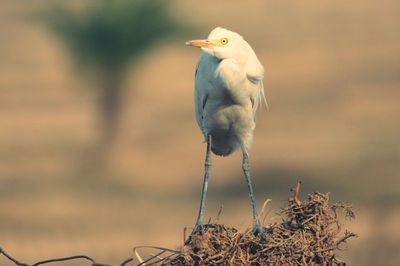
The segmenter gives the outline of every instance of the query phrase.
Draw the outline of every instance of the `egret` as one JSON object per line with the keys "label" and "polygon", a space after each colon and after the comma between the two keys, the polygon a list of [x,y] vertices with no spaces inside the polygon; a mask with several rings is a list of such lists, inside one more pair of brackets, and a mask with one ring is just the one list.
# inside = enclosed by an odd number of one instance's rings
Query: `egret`
{"label": "egret", "polygon": [[216,27],[209,35],[207,39],[186,41],[186,45],[198,47],[203,51],[198,61],[195,72],[195,110],[197,123],[204,136],[207,146],[205,160],[204,178],[202,187],[199,212],[194,231],[201,230],[203,225],[205,200],[206,196],[211,165],[211,152],[219,156],[227,156],[240,148],[243,156],[242,167],[247,183],[249,197],[251,202],[253,221],[253,230],[255,234],[261,233],[263,229],[258,216],[249,167],[249,150],[252,145],[256,111],[263,102],[267,104],[265,97],[263,85],[264,69],[250,45],[239,34],[221,27]]}

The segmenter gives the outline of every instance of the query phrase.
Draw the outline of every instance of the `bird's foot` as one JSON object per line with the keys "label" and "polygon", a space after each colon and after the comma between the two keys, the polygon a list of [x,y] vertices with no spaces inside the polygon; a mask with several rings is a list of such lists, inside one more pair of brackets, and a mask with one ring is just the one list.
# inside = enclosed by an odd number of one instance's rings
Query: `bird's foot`
{"label": "bird's foot", "polygon": [[259,237],[262,242],[265,243],[268,241],[269,237],[270,230],[269,229],[262,226],[259,222],[255,222],[253,225],[253,229],[252,231],[255,236]]}
{"label": "bird's foot", "polygon": [[258,235],[263,233],[264,231],[264,229],[259,222],[255,222],[253,225],[253,229],[252,231],[254,235]]}
{"label": "bird's foot", "polygon": [[201,233],[203,231],[204,225],[204,224],[200,222],[196,222],[196,224],[193,229],[192,234],[197,233]]}
{"label": "bird's foot", "polygon": [[204,224],[202,223],[196,222],[196,224],[193,229],[191,233],[187,239],[186,239],[184,244],[187,245],[190,243],[193,235],[200,234],[202,233],[204,228]]}

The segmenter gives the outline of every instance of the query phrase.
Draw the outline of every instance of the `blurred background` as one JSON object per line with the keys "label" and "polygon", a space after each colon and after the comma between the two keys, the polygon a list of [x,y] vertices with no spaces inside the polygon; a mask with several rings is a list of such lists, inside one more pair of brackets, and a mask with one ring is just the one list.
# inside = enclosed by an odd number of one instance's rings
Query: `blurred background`
{"label": "blurred background", "polygon": [[[267,222],[276,221],[275,214],[284,203],[297,179],[302,179],[304,196],[310,191],[331,192],[332,200],[352,203],[358,217],[346,225],[361,236],[349,242],[349,250],[342,255],[351,265],[399,265],[400,221],[400,122],[400,35],[400,2],[394,0],[374,1],[242,1],[164,1],[29,1],[1,0],[0,8],[0,246],[24,262],[31,262],[51,257],[85,254],[95,257],[98,261],[116,264],[131,255],[133,245],[152,245],[175,248],[183,244],[183,228],[193,226],[197,214],[205,148],[194,117],[193,96],[194,70],[200,51],[183,45],[187,39],[205,38],[214,27],[222,26],[240,33],[253,47],[266,70],[265,89],[270,108],[259,113],[251,157],[252,172],[259,208],[267,198],[273,198]],[[241,168],[241,154],[237,153],[227,158],[213,157],[213,167],[206,207],[206,217],[215,217],[223,204],[223,210],[219,222],[244,229],[251,224],[251,212]],[[0,266],[10,264],[0,258]]]}

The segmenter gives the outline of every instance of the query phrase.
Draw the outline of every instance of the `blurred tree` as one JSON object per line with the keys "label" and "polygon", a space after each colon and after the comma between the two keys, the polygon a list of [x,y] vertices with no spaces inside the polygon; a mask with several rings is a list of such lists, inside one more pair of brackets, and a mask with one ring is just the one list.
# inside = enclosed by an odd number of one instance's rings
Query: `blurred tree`
{"label": "blurred tree", "polygon": [[182,31],[184,27],[173,19],[167,9],[167,1],[147,0],[95,0],[81,12],[59,7],[51,11],[46,20],[49,25],[65,44],[80,67],[87,69],[94,70],[100,85],[98,86],[99,100],[98,105],[100,117],[101,134],[100,138],[102,147],[108,148],[114,139],[117,125],[117,120],[121,102],[124,77],[128,66],[159,41]]}

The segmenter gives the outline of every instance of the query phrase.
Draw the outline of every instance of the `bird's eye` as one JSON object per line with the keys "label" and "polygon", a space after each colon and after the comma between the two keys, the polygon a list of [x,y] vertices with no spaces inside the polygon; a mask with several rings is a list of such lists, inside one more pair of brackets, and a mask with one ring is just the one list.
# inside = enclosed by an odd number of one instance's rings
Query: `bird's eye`
{"label": "bird's eye", "polygon": [[222,45],[226,45],[228,42],[228,38],[222,38],[221,41],[220,41]]}

